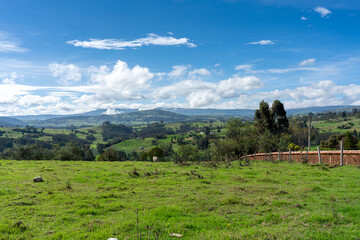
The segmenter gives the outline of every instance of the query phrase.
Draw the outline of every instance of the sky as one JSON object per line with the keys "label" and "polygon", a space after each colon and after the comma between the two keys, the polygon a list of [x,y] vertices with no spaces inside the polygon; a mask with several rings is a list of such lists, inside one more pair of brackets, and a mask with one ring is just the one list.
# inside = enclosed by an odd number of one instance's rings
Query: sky
{"label": "sky", "polygon": [[0,116],[50,114],[70,114],[102,109],[108,114],[115,114],[117,108],[151,109],[156,108],[205,108],[228,109],[256,109],[261,99],[270,103],[277,99],[283,102],[287,109],[317,106],[360,105],[360,1],[354,0],[159,0],[101,0],[1,0],[0,17]]}

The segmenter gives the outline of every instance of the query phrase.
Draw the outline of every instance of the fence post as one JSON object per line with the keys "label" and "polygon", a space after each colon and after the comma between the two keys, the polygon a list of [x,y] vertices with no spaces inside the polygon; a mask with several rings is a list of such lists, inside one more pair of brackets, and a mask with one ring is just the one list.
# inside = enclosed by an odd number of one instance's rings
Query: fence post
{"label": "fence post", "polygon": [[308,163],[308,153],[309,149],[307,147],[306,151],[305,162]]}
{"label": "fence post", "polygon": [[301,162],[304,163],[303,154],[303,147],[301,147]]}
{"label": "fence post", "polygon": [[269,151],[269,161],[272,161],[272,158],[271,151]]}
{"label": "fence post", "polygon": [[343,166],[343,140],[341,140],[340,145],[340,165]]}
{"label": "fence post", "polygon": [[292,161],[291,150],[291,148],[289,148],[289,161]]}
{"label": "fence post", "polygon": [[321,164],[322,163],[321,158],[321,154],[320,149],[321,148],[317,147],[318,153],[319,163]]}
{"label": "fence post", "polygon": [[280,149],[279,151],[278,149],[278,161],[281,161]]}

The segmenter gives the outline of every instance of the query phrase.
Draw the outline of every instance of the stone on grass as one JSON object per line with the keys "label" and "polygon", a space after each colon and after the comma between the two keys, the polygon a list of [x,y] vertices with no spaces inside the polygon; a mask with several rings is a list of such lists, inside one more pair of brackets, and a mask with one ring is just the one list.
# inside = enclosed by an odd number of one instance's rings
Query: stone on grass
{"label": "stone on grass", "polygon": [[44,182],[43,178],[39,176],[40,177],[35,177],[33,180],[33,182]]}
{"label": "stone on grass", "polygon": [[174,233],[170,233],[170,236],[175,237],[179,237],[180,239],[183,235],[182,234]]}

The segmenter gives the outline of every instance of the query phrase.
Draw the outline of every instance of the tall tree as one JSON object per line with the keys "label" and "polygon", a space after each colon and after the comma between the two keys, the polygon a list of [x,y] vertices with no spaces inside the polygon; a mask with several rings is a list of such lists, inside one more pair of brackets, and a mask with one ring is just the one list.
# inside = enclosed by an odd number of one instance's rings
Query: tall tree
{"label": "tall tree", "polygon": [[283,103],[282,104],[279,100],[275,100],[272,105],[271,109],[271,113],[274,123],[274,132],[279,134],[288,132],[289,126],[289,121],[287,118]]}
{"label": "tall tree", "polygon": [[274,122],[269,106],[269,104],[263,100],[259,103],[259,109],[255,111],[255,125],[258,130],[260,133],[264,133],[267,130],[271,132],[273,131],[274,127]]}

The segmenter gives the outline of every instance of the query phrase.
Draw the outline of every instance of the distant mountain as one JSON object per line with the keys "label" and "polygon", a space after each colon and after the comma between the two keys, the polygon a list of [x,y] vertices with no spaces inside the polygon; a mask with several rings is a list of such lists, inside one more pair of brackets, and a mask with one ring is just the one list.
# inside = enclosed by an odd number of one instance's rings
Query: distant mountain
{"label": "distant mountain", "polygon": [[76,127],[85,126],[95,126],[100,125],[106,121],[110,121],[111,123],[132,124],[130,125],[145,124],[163,121],[164,123],[179,122],[184,122],[192,119],[188,116],[167,111],[156,109],[158,110],[151,110],[137,111],[119,114],[109,115],[104,114],[95,116],[74,116],[58,118],[54,118],[40,121],[27,121],[28,124],[32,126],[43,127],[67,127],[72,126]]}
{"label": "distant mountain", "polygon": [[162,110],[170,111],[173,112],[186,115],[193,116],[201,115],[214,116],[233,116],[242,117],[253,116],[255,110],[247,109],[195,109],[175,108],[163,108]]}
{"label": "distant mountain", "polygon": [[[0,126],[11,126],[9,127],[32,125],[30,126],[45,127],[68,127],[72,125],[76,127],[85,126],[93,126],[100,125],[105,121],[109,121],[113,123],[119,123],[131,125],[144,124],[162,121],[166,123],[177,122],[216,120],[226,120],[232,117],[240,117],[248,119],[253,119],[255,109],[196,109],[174,108],[157,108],[159,109],[139,111],[138,109],[113,109],[111,110],[101,109],[89,112],[79,114],[67,115],[34,115],[10,117],[0,117]],[[300,115],[310,113],[333,112],[350,111],[354,108],[360,108],[360,106],[353,106],[346,105],[342,106],[336,106],[314,107],[294,109],[286,109],[288,115]]]}
{"label": "distant mountain", "polygon": [[350,112],[355,108],[360,108],[360,106],[342,105],[344,106],[333,106],[315,107],[302,108],[294,109],[290,109],[286,110],[288,115],[297,115],[306,114],[311,112],[314,113],[333,112],[340,112],[345,111]]}
{"label": "distant mountain", "polygon": [[26,126],[26,123],[22,121],[15,118],[9,117],[0,117],[0,126],[7,127],[21,127]]}
{"label": "distant mountain", "polygon": [[[76,114],[60,115],[28,115],[16,116],[12,117],[23,121],[41,120],[44,120],[56,118],[60,118],[78,116],[96,116],[104,114],[106,114],[107,110],[108,109],[100,109],[96,110],[88,112]],[[137,109],[114,109],[114,113],[118,114],[123,113],[138,111]]]}

